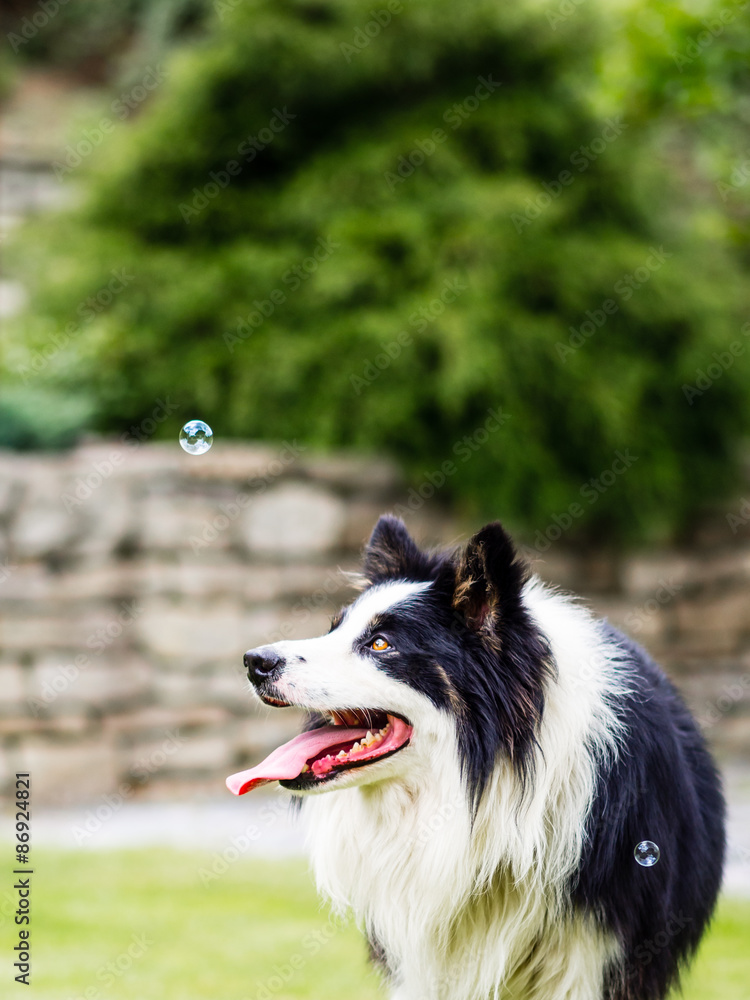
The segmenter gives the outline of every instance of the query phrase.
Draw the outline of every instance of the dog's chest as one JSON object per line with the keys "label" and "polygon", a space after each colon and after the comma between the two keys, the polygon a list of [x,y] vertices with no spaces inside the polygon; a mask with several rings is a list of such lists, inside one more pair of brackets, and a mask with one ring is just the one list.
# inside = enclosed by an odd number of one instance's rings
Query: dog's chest
{"label": "dog's chest", "polygon": [[[600,996],[602,954],[609,948],[596,929],[569,918],[556,918],[549,898],[536,885],[518,886],[501,870],[483,892],[476,891],[476,858],[472,858],[471,822],[465,800],[455,788],[452,794],[443,787],[422,787],[418,793],[397,785],[390,794],[367,794],[367,790],[352,789],[308,800],[309,846],[318,887],[341,910],[350,910],[384,953],[396,986],[394,1000],[474,1000],[490,996],[495,985],[504,982],[497,997],[523,996],[529,1000],[549,1000],[550,984],[558,984],[559,996],[592,1000]],[[578,985],[570,983],[571,968],[577,969]]]}

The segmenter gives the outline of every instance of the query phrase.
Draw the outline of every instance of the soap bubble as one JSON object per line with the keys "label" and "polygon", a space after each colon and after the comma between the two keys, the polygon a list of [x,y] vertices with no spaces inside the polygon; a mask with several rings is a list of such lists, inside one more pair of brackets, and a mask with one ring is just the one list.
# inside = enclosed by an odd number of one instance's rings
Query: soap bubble
{"label": "soap bubble", "polygon": [[204,454],[211,448],[213,441],[213,432],[209,425],[203,421],[195,419],[186,423],[180,431],[179,439],[181,447],[188,453],[194,455]]}
{"label": "soap bubble", "polygon": [[636,846],[634,852],[635,859],[640,866],[645,867],[652,867],[659,861],[660,855],[660,849],[656,843],[649,841],[643,841]]}

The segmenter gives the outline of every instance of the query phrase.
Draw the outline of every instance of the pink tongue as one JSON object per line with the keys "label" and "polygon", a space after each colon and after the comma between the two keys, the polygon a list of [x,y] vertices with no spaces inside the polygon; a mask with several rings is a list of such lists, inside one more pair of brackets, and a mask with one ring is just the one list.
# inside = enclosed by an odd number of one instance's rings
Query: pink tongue
{"label": "pink tongue", "polygon": [[367,735],[367,728],[351,728],[327,726],[323,728],[300,734],[274,751],[260,764],[250,769],[233,774],[226,779],[227,788],[236,795],[241,795],[258,786],[274,780],[292,779],[298,776],[306,762],[322,751],[344,743],[359,741]]}

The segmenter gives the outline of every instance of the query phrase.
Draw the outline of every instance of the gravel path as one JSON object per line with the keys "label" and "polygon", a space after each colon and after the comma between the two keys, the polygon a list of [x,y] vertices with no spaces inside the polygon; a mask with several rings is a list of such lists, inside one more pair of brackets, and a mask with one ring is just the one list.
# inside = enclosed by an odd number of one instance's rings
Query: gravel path
{"label": "gravel path", "polygon": [[264,856],[302,854],[304,849],[302,825],[290,807],[290,796],[257,794],[253,797],[213,799],[188,802],[124,802],[117,809],[103,802],[73,808],[36,810],[32,819],[33,843],[41,847],[100,849],[133,848],[151,846],[218,851],[240,842],[243,853]]}
{"label": "gravel path", "polygon": [[[257,793],[240,799],[214,799],[186,802],[124,802],[119,806],[102,802],[74,808],[35,810],[32,821],[33,842],[35,846],[95,850],[152,846],[206,850],[232,860],[235,851],[248,856],[268,857],[304,854],[304,825],[291,809],[287,795]],[[729,850],[724,885],[728,893],[750,898],[750,770],[742,763],[724,768],[724,777],[729,806]]]}

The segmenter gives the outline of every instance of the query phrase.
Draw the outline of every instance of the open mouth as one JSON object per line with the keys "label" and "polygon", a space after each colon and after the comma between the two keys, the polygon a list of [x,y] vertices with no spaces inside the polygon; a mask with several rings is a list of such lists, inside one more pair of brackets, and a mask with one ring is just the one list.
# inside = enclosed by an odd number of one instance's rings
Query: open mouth
{"label": "open mouth", "polygon": [[301,734],[275,750],[259,765],[230,776],[226,781],[227,786],[235,795],[241,795],[259,786],[277,780],[286,788],[296,790],[307,789],[329,781],[345,770],[365,766],[395,754],[409,743],[413,729],[402,717],[378,710],[357,710],[345,709],[330,713],[329,723]]}

